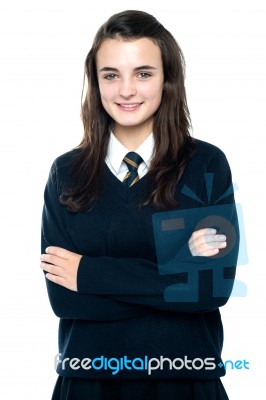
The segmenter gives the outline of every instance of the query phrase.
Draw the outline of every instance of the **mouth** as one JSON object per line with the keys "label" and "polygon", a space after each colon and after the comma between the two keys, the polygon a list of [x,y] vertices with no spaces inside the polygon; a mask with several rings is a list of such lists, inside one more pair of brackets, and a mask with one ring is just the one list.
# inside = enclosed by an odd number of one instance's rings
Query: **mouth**
{"label": "mouth", "polygon": [[118,107],[124,111],[133,111],[138,109],[143,103],[144,102],[139,102],[141,103],[116,103]]}

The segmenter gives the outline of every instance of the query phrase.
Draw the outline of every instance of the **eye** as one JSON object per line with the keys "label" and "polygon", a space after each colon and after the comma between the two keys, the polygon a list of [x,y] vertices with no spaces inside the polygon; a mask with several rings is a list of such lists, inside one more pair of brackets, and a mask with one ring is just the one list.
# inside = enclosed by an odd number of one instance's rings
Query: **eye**
{"label": "eye", "polygon": [[150,73],[142,72],[138,74],[138,77],[146,79],[147,78],[151,77],[151,74]]}
{"label": "eye", "polygon": [[107,74],[109,75],[105,75],[104,78],[104,79],[109,80],[113,80],[118,76],[114,74]]}

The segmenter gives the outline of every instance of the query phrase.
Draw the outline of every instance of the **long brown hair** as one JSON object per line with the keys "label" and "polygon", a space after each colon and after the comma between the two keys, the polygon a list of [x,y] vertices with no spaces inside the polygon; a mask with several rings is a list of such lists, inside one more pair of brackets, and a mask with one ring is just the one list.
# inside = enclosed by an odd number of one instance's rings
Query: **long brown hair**
{"label": "long brown hair", "polygon": [[164,90],[161,103],[154,116],[153,131],[155,146],[149,172],[147,173],[148,182],[155,182],[153,190],[143,205],[152,204],[159,208],[166,209],[171,209],[176,206],[175,196],[175,189],[187,163],[194,151],[194,143],[189,131],[191,126],[190,116],[187,104],[184,80],[185,63],[182,51],[172,34],[153,16],[145,12],[128,10],[111,16],[99,29],[93,42],[92,47],[86,58],[84,76],[87,80],[88,85],[85,99],[82,103],[81,114],[84,127],[84,136],[78,147],[79,151],[73,167],[74,184],[71,189],[61,195],[60,202],[66,205],[69,211],[75,212],[87,209],[93,206],[97,200],[101,185],[101,180],[110,134],[114,126],[114,122],[102,106],[96,70],[96,53],[105,39],[114,39],[133,40],[145,37],[149,38],[160,48],[162,57],[164,74]]}

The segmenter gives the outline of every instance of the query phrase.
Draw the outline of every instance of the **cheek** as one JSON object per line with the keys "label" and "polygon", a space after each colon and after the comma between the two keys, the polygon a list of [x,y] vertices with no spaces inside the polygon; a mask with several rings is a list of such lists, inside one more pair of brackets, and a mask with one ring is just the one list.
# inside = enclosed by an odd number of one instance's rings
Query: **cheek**
{"label": "cheek", "polygon": [[156,85],[149,87],[146,88],[145,93],[146,97],[151,99],[152,100],[156,101],[160,101],[162,96],[163,86],[163,85]]}
{"label": "cheek", "polygon": [[110,85],[111,86],[105,85],[99,85],[100,93],[102,101],[107,101],[112,100],[115,94],[115,92],[114,87]]}
{"label": "cheek", "polygon": [[150,100],[151,100],[153,105],[155,106],[159,106],[161,102],[162,98],[162,94],[160,89],[156,90],[152,90],[154,91],[150,92]]}

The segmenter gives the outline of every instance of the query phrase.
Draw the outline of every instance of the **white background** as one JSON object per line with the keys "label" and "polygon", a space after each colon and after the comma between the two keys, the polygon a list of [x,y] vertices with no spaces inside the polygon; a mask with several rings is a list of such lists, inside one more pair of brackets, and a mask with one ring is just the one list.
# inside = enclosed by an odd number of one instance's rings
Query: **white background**
{"label": "white background", "polygon": [[176,38],[184,52],[187,65],[186,87],[193,124],[193,136],[217,145],[226,153],[233,173],[233,177],[239,188],[236,198],[243,208],[249,259],[248,265],[238,267],[238,278],[247,284],[249,294],[244,298],[233,298],[221,309],[225,330],[224,359],[250,361],[250,370],[229,370],[223,381],[231,400],[264,398],[265,322],[265,313],[262,303],[265,291],[265,261],[263,257],[265,250],[263,226],[265,222],[265,154],[264,147],[265,123],[266,70],[265,49],[266,25],[265,21],[266,5],[264,0],[193,0],[135,1],[31,0],[0,0],[0,119],[1,205],[0,210],[1,242],[1,329],[1,373],[0,398],[6,400],[16,399],[45,400],[50,398],[56,377],[52,361],[57,352],[57,319],[50,308],[43,276],[39,266],[41,214],[44,188],[50,166],[55,157],[77,145],[82,138],[82,127],[79,116],[84,61],[98,27],[112,14],[127,9],[139,9],[154,14]]}

